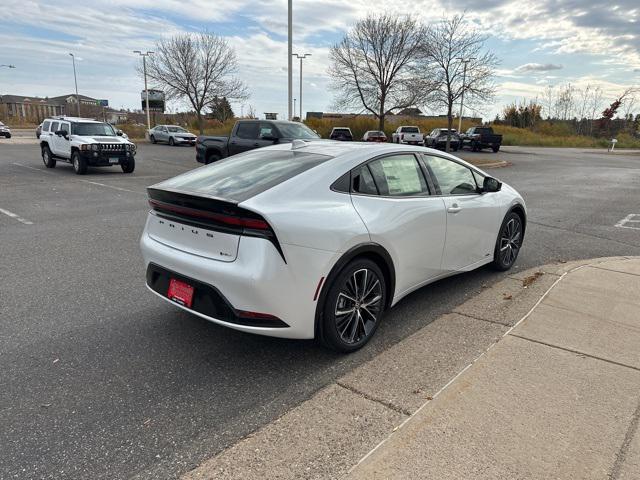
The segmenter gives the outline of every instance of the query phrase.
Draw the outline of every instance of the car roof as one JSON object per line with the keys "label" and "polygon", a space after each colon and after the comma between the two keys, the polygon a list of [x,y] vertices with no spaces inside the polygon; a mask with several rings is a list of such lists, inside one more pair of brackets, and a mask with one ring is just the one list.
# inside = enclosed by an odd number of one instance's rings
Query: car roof
{"label": "car roof", "polygon": [[94,123],[99,124],[108,123],[106,122],[100,121],[93,119],[77,117],[65,117],[62,116],[58,117],[50,117],[45,120],[56,121],[67,121],[73,123]]}

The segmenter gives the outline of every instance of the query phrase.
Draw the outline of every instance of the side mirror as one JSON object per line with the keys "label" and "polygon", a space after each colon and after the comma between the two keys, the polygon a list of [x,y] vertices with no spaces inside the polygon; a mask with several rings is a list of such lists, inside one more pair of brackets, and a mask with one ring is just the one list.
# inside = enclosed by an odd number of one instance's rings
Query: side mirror
{"label": "side mirror", "polygon": [[65,138],[69,137],[68,136],[68,132],[65,130],[58,130],[54,133],[58,136],[61,136]]}
{"label": "side mirror", "polygon": [[274,142],[278,140],[278,137],[269,134],[265,134],[260,137],[263,140],[269,141],[273,141]]}
{"label": "side mirror", "polygon": [[501,182],[496,179],[492,177],[485,177],[483,182],[483,186],[482,188],[483,192],[497,192],[501,190],[502,184]]}
{"label": "side mirror", "polygon": [[117,136],[123,136],[123,131],[121,130],[117,130],[116,133]]}

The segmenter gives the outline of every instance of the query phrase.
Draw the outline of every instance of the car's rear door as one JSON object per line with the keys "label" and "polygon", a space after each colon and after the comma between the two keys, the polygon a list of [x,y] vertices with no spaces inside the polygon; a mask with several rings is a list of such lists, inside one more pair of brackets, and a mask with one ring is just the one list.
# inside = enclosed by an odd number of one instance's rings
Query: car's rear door
{"label": "car's rear door", "polygon": [[448,271],[462,270],[492,257],[500,223],[498,203],[498,196],[494,193],[479,193],[477,177],[469,167],[450,159],[433,155],[423,154],[422,160],[434,182],[438,193],[445,202],[447,227],[445,248],[441,267]]}
{"label": "car's rear door", "polygon": [[446,229],[446,216],[443,198],[431,195],[427,180],[415,154],[411,153],[398,153],[379,157],[368,162],[352,171],[352,203],[367,227],[372,241],[383,246],[392,256],[396,271],[396,293],[401,294],[440,274]]}

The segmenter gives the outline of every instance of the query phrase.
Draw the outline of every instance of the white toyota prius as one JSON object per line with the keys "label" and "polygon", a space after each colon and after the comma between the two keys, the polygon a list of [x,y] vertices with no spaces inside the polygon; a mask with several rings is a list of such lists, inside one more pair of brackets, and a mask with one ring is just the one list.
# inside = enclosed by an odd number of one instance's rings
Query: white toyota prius
{"label": "white toyota prius", "polygon": [[346,352],[360,348],[374,335],[384,312],[409,293],[439,279],[491,263],[497,270],[511,269],[521,248],[526,224],[526,206],[521,196],[512,188],[452,155],[417,146],[296,140],[292,143],[252,150],[178,176],[147,188],[151,208],[141,240],[148,288],[162,298],[194,314],[221,325],[250,333],[300,339],[316,338],[330,348]]}

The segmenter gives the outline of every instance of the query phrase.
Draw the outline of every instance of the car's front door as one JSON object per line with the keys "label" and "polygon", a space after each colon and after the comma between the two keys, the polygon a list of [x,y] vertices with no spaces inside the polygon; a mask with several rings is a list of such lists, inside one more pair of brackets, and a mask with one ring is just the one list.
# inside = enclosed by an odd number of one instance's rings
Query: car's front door
{"label": "car's front door", "polygon": [[423,155],[423,160],[436,185],[437,192],[441,195],[445,203],[447,223],[446,243],[441,267],[448,271],[463,270],[485,260],[492,258],[500,222],[497,194],[493,193],[481,193],[473,172],[469,167],[450,159],[431,155]]}
{"label": "car's front door", "polygon": [[229,149],[229,154],[232,155],[257,148],[272,145],[274,144],[274,139],[278,137],[278,133],[272,123],[266,122],[241,122],[238,126],[235,133],[230,140]]}
{"label": "car's front door", "polygon": [[424,172],[418,163],[417,156],[411,153],[398,153],[375,159],[359,167],[352,172],[352,202],[369,231],[372,241],[381,245],[389,252],[393,259],[396,272],[396,294],[402,294],[441,274],[441,264],[446,232],[446,216],[443,198],[431,195]]}
{"label": "car's front door", "polygon": [[66,131],[67,133],[66,139],[63,135],[53,135],[54,143],[54,153],[64,158],[69,159],[71,154],[71,147],[70,143],[71,127],[68,122],[60,122],[58,129],[58,131]]}

